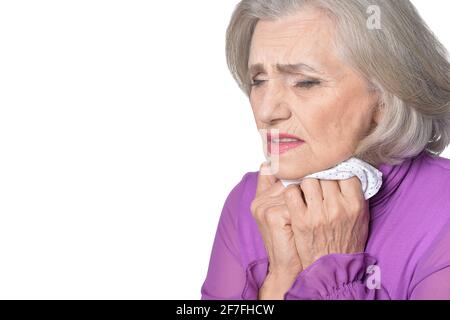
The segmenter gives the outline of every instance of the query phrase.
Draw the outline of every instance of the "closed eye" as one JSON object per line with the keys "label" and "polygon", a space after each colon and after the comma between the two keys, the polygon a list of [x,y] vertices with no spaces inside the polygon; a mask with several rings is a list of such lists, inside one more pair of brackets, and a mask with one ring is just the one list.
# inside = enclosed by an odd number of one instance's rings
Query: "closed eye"
{"label": "closed eye", "polygon": [[265,81],[263,80],[253,80],[253,82],[251,84],[252,87],[256,87],[261,86],[259,85]]}
{"label": "closed eye", "polygon": [[[317,80],[306,80],[308,81],[304,81],[298,82],[296,83],[295,87],[305,88],[308,89],[316,85],[319,85],[321,82]],[[267,80],[253,80],[253,81],[251,84],[252,87],[259,87],[262,83],[266,81]]]}
{"label": "closed eye", "polygon": [[316,80],[310,80],[306,81],[298,82],[296,85],[296,87],[306,88],[310,88],[316,85],[320,84],[320,81]]}

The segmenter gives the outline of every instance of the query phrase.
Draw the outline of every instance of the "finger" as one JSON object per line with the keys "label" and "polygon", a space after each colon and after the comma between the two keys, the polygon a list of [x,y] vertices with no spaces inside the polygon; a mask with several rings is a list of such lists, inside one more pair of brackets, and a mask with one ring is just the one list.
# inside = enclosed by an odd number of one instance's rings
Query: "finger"
{"label": "finger", "polygon": [[252,201],[251,208],[252,214],[256,221],[260,223],[265,223],[265,217],[266,211],[268,208],[280,205],[284,205],[285,204],[285,200],[283,195],[273,196],[267,196],[263,195],[263,196],[256,198]]}
{"label": "finger", "polygon": [[281,240],[283,244],[283,250],[285,246],[284,237],[285,236],[281,236],[285,233],[286,229],[292,229],[289,214],[287,209],[285,205],[280,205],[271,207],[266,210],[264,226],[265,234],[266,236],[262,238],[266,239],[265,244],[267,241],[266,249],[270,254],[272,258],[278,253],[279,255],[280,245]]}
{"label": "finger", "polygon": [[302,191],[303,191],[305,199],[306,206],[309,208],[316,209],[321,207],[323,202],[323,195],[319,180],[314,178],[305,178],[307,179],[303,179],[300,185]]}
{"label": "finger", "polygon": [[341,194],[346,198],[363,198],[364,196],[362,190],[362,186],[361,182],[358,177],[354,176],[353,177],[343,180],[339,180],[339,185],[341,190]]}
{"label": "finger", "polygon": [[275,228],[283,227],[290,224],[290,215],[288,210],[285,204],[284,203],[280,205],[275,205],[270,207],[265,210],[265,219],[266,225],[267,225],[272,228],[277,227]]}
{"label": "finger", "polygon": [[294,184],[287,187],[283,193],[285,201],[289,209],[306,209],[306,205],[304,201],[301,189],[299,185]]}
{"label": "finger", "polygon": [[272,185],[267,189],[261,192],[260,191],[256,197],[255,195],[255,199],[260,199],[264,202],[269,201],[274,197],[281,196],[286,188],[282,183],[282,182],[278,180],[277,182]]}
{"label": "finger", "polygon": [[328,217],[329,218],[333,217],[337,210],[335,209],[340,208],[343,197],[341,193],[339,184],[337,180],[321,180],[322,191],[324,196],[323,207],[327,213]]}
{"label": "finger", "polygon": [[266,190],[270,188],[273,184],[275,184],[278,179],[271,173],[270,166],[271,168],[270,162],[265,162],[261,164],[260,169],[258,174],[258,178],[256,192],[256,196],[258,196]]}
{"label": "finger", "polygon": [[282,194],[286,189],[286,188],[282,183],[281,181],[277,180],[278,181],[271,186],[271,187],[263,192],[264,196],[273,197],[282,195]]}
{"label": "finger", "polygon": [[271,207],[278,206],[276,205],[281,205],[281,201],[274,201],[275,199],[270,202],[261,203],[258,207],[257,213],[255,217],[257,222],[258,228],[263,239],[264,245],[269,257],[273,259],[274,254],[273,249],[273,242],[271,236],[272,228],[268,223],[266,217],[267,217],[267,213]]}
{"label": "finger", "polygon": [[323,198],[325,202],[325,200],[336,201],[338,200],[341,193],[340,187],[338,181],[334,180],[320,180],[320,184],[322,189]]}
{"label": "finger", "polygon": [[298,222],[306,212],[307,208],[302,196],[302,192],[298,185],[291,185],[287,187],[284,193],[284,197],[286,205],[293,223]]}

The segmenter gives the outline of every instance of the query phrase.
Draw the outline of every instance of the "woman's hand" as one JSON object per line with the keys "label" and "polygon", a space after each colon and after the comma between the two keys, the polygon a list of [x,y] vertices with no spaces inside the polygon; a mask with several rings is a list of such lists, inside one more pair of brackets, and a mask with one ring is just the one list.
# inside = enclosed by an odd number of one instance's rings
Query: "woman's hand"
{"label": "woman's hand", "polygon": [[256,195],[251,205],[252,214],[256,221],[264,242],[269,261],[269,271],[263,286],[260,291],[259,299],[283,299],[284,293],[291,287],[302,267],[294,237],[294,233],[291,227],[291,220],[289,211],[285,201],[285,196],[283,193],[286,189],[278,179],[272,175],[261,175],[261,172],[269,170],[269,164],[263,163],[261,166],[257,186]]}
{"label": "woman's hand", "polygon": [[[291,185],[285,188],[277,178],[272,175],[263,175],[259,174],[256,195],[251,206],[253,216],[257,222],[269,257],[269,272],[260,291],[259,299],[283,299],[284,295],[294,282],[298,274],[322,256],[333,253],[355,253],[364,251],[368,235],[369,219],[368,201],[363,196],[360,180],[356,177],[344,180],[321,180],[309,178],[303,180],[300,185]],[[268,169],[269,164],[265,163],[260,167],[260,172]]]}
{"label": "woman's hand", "polygon": [[342,254],[364,252],[368,235],[369,219],[368,201],[364,199],[360,180],[356,177],[344,180],[321,180],[310,178],[303,179],[301,185],[289,185],[283,193],[289,211],[297,249],[304,269],[322,256],[333,253],[338,253]]}

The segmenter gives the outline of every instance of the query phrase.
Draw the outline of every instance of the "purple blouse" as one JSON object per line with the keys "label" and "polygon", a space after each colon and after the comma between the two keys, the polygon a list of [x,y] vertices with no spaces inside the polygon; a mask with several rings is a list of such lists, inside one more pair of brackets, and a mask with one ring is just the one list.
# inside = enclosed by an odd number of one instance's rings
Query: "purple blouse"
{"label": "purple blouse", "polygon": [[[330,254],[321,257],[299,274],[291,287],[284,295],[285,300],[329,299],[370,300],[395,299],[450,299],[450,159],[432,155],[425,150],[417,156],[409,159],[397,166],[382,164],[377,168],[383,173],[383,184],[377,194],[369,199],[370,216],[369,236],[364,252],[349,254]],[[226,198],[217,227],[206,278],[201,288],[201,299],[246,300],[257,300],[259,288],[263,285],[268,269],[268,258],[263,241],[250,209],[251,203],[255,196],[258,172],[247,172]]]}

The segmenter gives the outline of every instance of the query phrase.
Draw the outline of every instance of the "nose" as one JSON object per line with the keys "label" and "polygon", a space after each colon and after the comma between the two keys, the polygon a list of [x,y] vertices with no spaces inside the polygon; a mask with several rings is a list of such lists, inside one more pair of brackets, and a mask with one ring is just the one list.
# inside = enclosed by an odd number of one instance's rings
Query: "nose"
{"label": "nose", "polygon": [[255,110],[256,116],[260,121],[269,124],[273,124],[276,122],[280,122],[287,119],[291,116],[290,106],[288,96],[283,84],[277,79],[272,79],[267,81],[266,86],[259,88],[260,94],[256,102]]}

